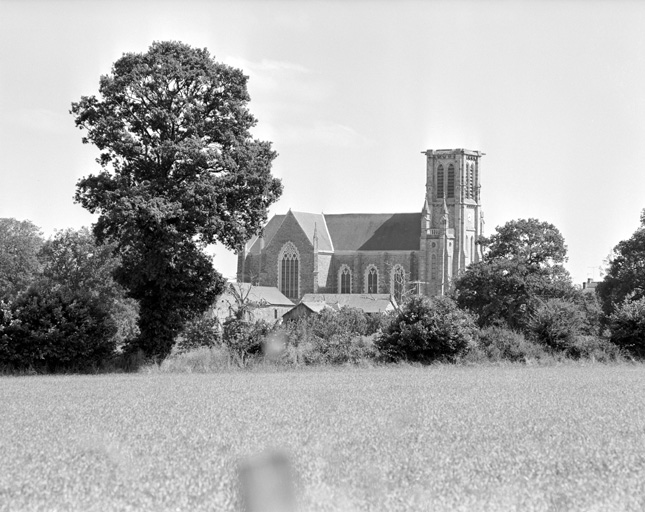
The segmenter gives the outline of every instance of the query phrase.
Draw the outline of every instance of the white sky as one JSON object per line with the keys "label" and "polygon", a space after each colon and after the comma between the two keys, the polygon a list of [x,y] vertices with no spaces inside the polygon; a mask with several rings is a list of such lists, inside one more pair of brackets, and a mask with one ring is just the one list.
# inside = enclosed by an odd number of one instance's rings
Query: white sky
{"label": "white sky", "polygon": [[[217,59],[242,68],[250,77],[251,110],[259,120],[255,135],[272,141],[279,154],[273,173],[283,181],[284,193],[269,215],[294,210],[332,213],[421,211],[424,198],[425,162],[421,150],[463,147],[482,151],[482,196],[487,234],[511,219],[534,217],[557,225],[569,246],[569,268],[576,282],[584,281],[618,242],[636,230],[645,196],[645,1],[581,2],[478,2],[400,1],[298,2],[14,1],[0,0],[0,216],[32,220],[48,235],[57,229],[91,224],[95,219],[72,201],[77,179],[97,170],[95,147],[81,145],[82,132],[76,129],[68,108],[83,95],[98,94],[98,80],[124,52],[145,52],[153,40],[179,40],[196,47],[207,47]],[[216,248],[215,266],[228,278],[235,275],[235,256]]]}

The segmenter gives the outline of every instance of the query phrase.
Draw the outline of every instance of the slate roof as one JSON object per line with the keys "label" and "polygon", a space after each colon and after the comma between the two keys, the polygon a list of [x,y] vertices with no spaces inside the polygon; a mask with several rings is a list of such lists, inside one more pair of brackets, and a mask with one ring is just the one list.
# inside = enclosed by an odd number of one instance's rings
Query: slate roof
{"label": "slate roof", "polygon": [[333,248],[325,222],[327,215],[301,212],[291,212],[309,239],[309,240],[313,245],[314,233],[316,230],[318,239],[318,249],[324,251],[332,251]]}
{"label": "slate roof", "polygon": [[248,291],[248,297],[250,301],[262,303],[269,305],[294,306],[294,303],[279,291],[277,287],[263,286],[253,286],[249,283],[230,283],[238,290],[242,290],[245,297]]}
{"label": "slate roof", "polygon": [[420,250],[421,213],[398,213],[396,214],[326,214],[325,218],[333,244],[335,250]]}
{"label": "slate roof", "polygon": [[[266,225],[263,230],[265,247],[269,243],[278,230],[287,215],[274,215],[269,221]],[[260,253],[260,245],[258,236],[255,236],[248,242],[247,247],[250,247],[249,252],[250,254],[254,254],[256,255]]]}
{"label": "slate roof", "polygon": [[339,308],[348,307],[360,309],[367,313],[380,313],[394,309],[395,305],[395,300],[388,294],[305,294],[302,298],[301,303],[305,303],[313,311],[312,304],[325,304],[334,308]]}
{"label": "slate roof", "polygon": [[[290,211],[312,244],[315,231],[318,237],[318,250],[323,251],[350,251],[363,250],[367,251],[408,250],[420,250],[421,213],[371,214],[320,214]],[[268,245],[277,232],[287,215],[274,215],[264,228],[264,246]],[[250,254],[260,254],[260,239],[256,236],[252,238],[248,245]]]}
{"label": "slate roof", "polygon": [[331,306],[324,302],[319,302],[301,301],[298,306],[305,306],[313,312],[318,313],[325,309],[338,309]]}

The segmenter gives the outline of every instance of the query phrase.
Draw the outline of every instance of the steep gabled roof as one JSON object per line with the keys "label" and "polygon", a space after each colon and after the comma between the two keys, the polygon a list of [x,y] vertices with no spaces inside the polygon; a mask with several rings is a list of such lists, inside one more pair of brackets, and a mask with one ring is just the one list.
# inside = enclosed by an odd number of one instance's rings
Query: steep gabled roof
{"label": "steep gabled roof", "polygon": [[[421,213],[373,214],[320,214],[290,211],[292,215],[312,244],[316,232],[318,239],[318,250],[325,251],[345,250],[349,251],[364,250],[384,251],[391,250],[419,250],[420,246]],[[279,229],[287,215],[274,215],[264,228],[264,246],[268,245]],[[260,241],[258,237],[253,237],[248,245],[250,254],[260,254]]]}
{"label": "steep gabled roof", "polygon": [[[264,286],[255,286],[248,283],[231,283],[231,286],[236,288],[239,293],[250,301],[259,304],[268,306],[273,305],[292,306],[295,304],[283,294],[276,287]],[[230,295],[230,292],[226,292],[225,295]]]}
{"label": "steep gabled roof", "polygon": [[397,214],[326,214],[325,219],[335,251],[336,250],[419,250],[420,246],[421,213],[401,213]]}
{"label": "steep gabled roof", "polygon": [[318,249],[322,251],[332,251],[333,249],[332,243],[329,237],[328,230],[325,221],[325,216],[321,214],[291,211],[292,214],[307,236],[313,245],[314,233],[317,233],[318,241]]}
{"label": "steep gabled roof", "polygon": [[[269,243],[278,230],[287,215],[274,215],[269,221],[264,228],[263,231],[264,242],[265,246]],[[260,242],[258,236],[254,236],[247,244],[250,254],[256,254],[256,255],[260,253]]]}

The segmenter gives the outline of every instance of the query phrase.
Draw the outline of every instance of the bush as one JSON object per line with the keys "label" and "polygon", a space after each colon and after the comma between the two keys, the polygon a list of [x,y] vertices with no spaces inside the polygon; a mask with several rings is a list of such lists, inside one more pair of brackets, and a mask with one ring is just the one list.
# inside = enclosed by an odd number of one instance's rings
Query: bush
{"label": "bush", "polygon": [[637,300],[631,300],[628,298],[615,308],[614,312],[609,317],[609,326],[611,333],[611,341],[619,347],[628,351],[632,354],[639,357],[645,356],[645,298],[641,298]]}
{"label": "bush", "polygon": [[114,337],[116,326],[106,306],[98,298],[69,292],[63,288],[51,288],[40,286],[34,286],[22,294],[11,305],[9,309],[5,303],[2,312],[2,323],[0,327],[0,363],[16,369],[33,368],[40,371],[81,370],[95,368],[114,354],[116,343]]}
{"label": "bush", "polygon": [[164,373],[205,373],[223,371],[230,369],[230,359],[228,351],[226,347],[220,345],[216,347],[206,347],[204,346],[183,352],[172,353],[157,366],[158,371]]}
{"label": "bush", "polygon": [[580,335],[573,338],[570,346],[567,351],[568,356],[578,359],[581,358],[601,362],[621,361],[623,357],[621,350],[618,346],[599,336]]}
{"label": "bush", "polygon": [[530,360],[537,360],[545,358],[548,355],[541,346],[527,340],[523,334],[500,326],[492,326],[480,330],[478,338],[479,347],[490,361],[499,361],[504,360],[514,362],[526,362]]}
{"label": "bush", "polygon": [[382,333],[376,337],[375,343],[380,352],[389,360],[404,360],[424,362],[431,362],[438,359],[450,360],[466,351],[473,346],[477,329],[473,318],[467,313],[459,309],[453,300],[446,297],[436,297],[431,299],[420,296],[414,296],[406,303]]}
{"label": "bush", "polygon": [[208,316],[204,314],[186,324],[181,334],[179,335],[175,344],[175,349],[177,353],[182,353],[199,348],[213,348],[221,342],[221,337],[217,318]]}
{"label": "bush", "polygon": [[319,314],[301,318],[295,322],[291,322],[286,325],[288,344],[295,356],[296,362],[303,362],[307,364],[357,364],[363,361],[376,358],[378,354],[373,341],[373,334],[382,326],[384,315],[368,315],[356,308],[343,308],[338,311],[326,309]]}
{"label": "bush", "polygon": [[583,312],[579,306],[572,302],[556,298],[541,302],[529,319],[527,329],[530,334],[538,343],[558,351],[566,351],[571,347],[576,336],[582,334],[586,321]]}
{"label": "bush", "polygon": [[314,365],[328,365],[357,364],[376,358],[378,354],[373,341],[373,336],[366,336],[346,334],[335,334],[330,339],[325,339],[314,337],[300,347],[299,357],[305,364]]}
{"label": "bush", "polygon": [[242,366],[246,365],[251,356],[260,354],[262,352],[263,344],[272,327],[267,322],[261,321],[251,323],[244,320],[236,319],[230,319],[224,323],[222,341],[236,359],[238,364]]}

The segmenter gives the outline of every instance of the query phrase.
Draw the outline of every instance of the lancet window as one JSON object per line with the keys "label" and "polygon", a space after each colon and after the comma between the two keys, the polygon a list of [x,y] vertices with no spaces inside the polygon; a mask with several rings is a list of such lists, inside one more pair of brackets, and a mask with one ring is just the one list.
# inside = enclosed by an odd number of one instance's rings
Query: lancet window
{"label": "lancet window", "polygon": [[351,283],[352,277],[350,268],[346,265],[342,265],[339,271],[339,284],[338,289],[341,294],[347,294],[351,293]]}
{"label": "lancet window", "polygon": [[299,254],[295,245],[291,242],[287,242],[283,247],[278,258],[279,270],[278,282],[280,291],[288,298],[293,300],[299,298]]}

